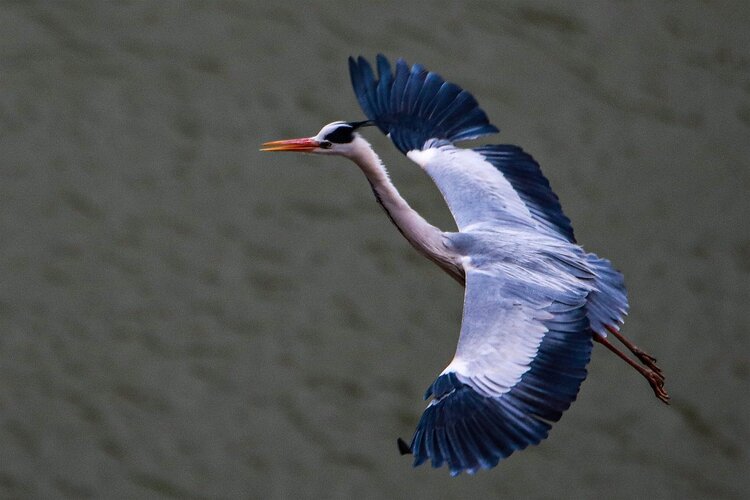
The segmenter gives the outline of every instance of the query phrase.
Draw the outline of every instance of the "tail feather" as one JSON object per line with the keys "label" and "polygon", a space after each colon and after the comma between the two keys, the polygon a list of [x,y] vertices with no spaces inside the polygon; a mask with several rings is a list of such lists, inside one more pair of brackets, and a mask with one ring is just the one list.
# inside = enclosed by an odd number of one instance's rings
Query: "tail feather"
{"label": "tail feather", "polygon": [[592,330],[602,337],[606,337],[608,326],[619,331],[620,326],[628,312],[629,307],[624,279],[621,273],[613,268],[610,261],[590,253],[586,255],[588,263],[595,275],[596,290],[590,293],[586,306],[588,319]]}

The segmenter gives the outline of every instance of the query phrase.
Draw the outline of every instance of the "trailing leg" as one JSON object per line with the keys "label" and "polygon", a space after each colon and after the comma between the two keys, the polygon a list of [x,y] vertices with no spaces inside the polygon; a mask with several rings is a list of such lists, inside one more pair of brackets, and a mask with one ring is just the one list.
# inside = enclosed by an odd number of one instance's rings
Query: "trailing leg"
{"label": "trailing leg", "polygon": [[606,347],[626,362],[637,371],[648,381],[652,388],[656,397],[667,405],[670,398],[664,387],[664,378],[660,371],[657,371],[649,367],[645,367],[630,359],[625,353],[621,351],[604,337],[594,333],[592,338]]}
{"label": "trailing leg", "polygon": [[644,351],[637,346],[615,328],[609,325],[604,325],[610,333],[611,333],[637,357],[639,361],[640,361],[649,368],[661,375],[662,371],[656,363],[657,359]]}

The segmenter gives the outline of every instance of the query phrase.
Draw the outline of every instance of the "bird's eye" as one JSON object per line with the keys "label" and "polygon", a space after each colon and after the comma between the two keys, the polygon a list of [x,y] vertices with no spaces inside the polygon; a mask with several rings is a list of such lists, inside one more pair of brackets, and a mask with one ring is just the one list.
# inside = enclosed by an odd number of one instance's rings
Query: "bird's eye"
{"label": "bird's eye", "polygon": [[323,149],[329,149],[332,147],[332,143],[330,141],[324,140],[319,143],[319,147]]}

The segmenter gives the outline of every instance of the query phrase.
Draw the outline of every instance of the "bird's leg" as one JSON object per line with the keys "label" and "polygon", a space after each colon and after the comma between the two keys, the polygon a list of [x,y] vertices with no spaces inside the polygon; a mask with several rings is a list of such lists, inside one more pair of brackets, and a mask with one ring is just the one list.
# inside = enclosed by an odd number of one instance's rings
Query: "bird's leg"
{"label": "bird's leg", "polygon": [[615,328],[609,325],[604,326],[626,347],[645,365],[652,370],[660,374],[663,372],[656,363],[657,359],[644,351],[637,346]]}
{"label": "bird's leg", "polygon": [[663,387],[664,383],[664,378],[662,374],[652,369],[640,365],[631,359],[623,352],[609,342],[606,338],[594,333],[593,337],[595,341],[600,343],[606,347],[626,362],[643,376],[648,381],[652,388],[656,397],[666,404],[669,404],[670,397]]}

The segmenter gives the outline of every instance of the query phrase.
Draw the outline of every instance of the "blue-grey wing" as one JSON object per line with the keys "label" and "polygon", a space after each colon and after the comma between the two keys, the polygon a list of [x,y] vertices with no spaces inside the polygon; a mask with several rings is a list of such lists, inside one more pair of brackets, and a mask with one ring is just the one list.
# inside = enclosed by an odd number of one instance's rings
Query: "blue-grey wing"
{"label": "blue-grey wing", "polygon": [[570,220],[563,214],[559,201],[533,158],[515,146],[499,145],[473,149],[458,148],[448,143],[438,144],[421,150],[408,152],[407,156],[420,165],[433,180],[441,192],[460,230],[465,231],[498,227],[508,228],[531,229],[555,238],[569,242],[575,241]]}
{"label": "blue-grey wing", "polygon": [[447,462],[452,474],[492,467],[513,452],[538,443],[546,437],[552,422],[556,421],[575,399],[581,383],[586,376],[586,366],[590,358],[592,343],[585,307],[586,290],[573,283],[548,285],[523,273],[531,272],[509,268],[505,270],[468,270],[463,320],[457,351],[453,360],[428,390],[426,396],[433,398],[420,420],[410,446],[417,466],[429,459],[436,468]]}
{"label": "blue-grey wing", "polygon": [[433,139],[447,140],[453,142],[471,139],[498,132],[497,128],[489,123],[486,115],[472,95],[455,84],[446,81],[436,73],[426,71],[419,63],[410,67],[401,59],[397,60],[394,74],[389,61],[381,54],[377,55],[377,79],[368,61],[362,57],[348,59],[352,84],[359,103],[368,118],[374,122],[383,133],[387,134],[402,153],[422,148],[426,141]]}
{"label": "blue-grey wing", "polygon": [[[403,60],[398,60],[394,72],[386,57],[377,55],[378,78],[365,58],[348,59],[353,89],[364,112],[394,143],[398,149],[424,167],[444,195],[460,229],[480,222],[531,226],[551,236],[571,242],[575,241],[570,221],[564,214],[558,200],[534,159],[516,146],[504,145],[487,146],[470,150],[456,149],[452,143],[498,132],[472,95],[454,83],[448,82],[417,64],[410,68]],[[437,156],[429,151],[441,151]]]}

